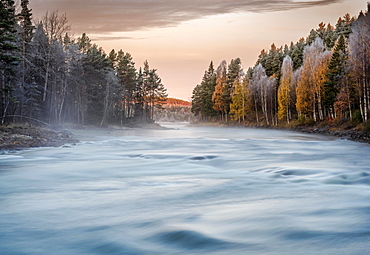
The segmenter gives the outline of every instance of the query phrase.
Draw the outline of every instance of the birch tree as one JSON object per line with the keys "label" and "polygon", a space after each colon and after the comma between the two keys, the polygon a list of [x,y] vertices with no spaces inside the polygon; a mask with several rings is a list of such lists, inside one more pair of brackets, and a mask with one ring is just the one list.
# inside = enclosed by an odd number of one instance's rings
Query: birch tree
{"label": "birch tree", "polygon": [[292,59],[288,56],[286,56],[283,61],[281,73],[282,73],[280,81],[280,85],[278,91],[278,116],[279,120],[286,119],[289,124],[289,122],[291,118],[291,110],[290,108],[292,99],[291,98],[291,90],[293,74],[293,63]]}
{"label": "birch tree", "polygon": [[368,10],[365,14],[361,13],[360,14],[357,20],[352,23],[352,32],[349,37],[349,53],[350,69],[353,80],[356,85],[358,93],[359,99],[359,106],[362,118],[365,122],[369,119],[368,115],[370,110],[370,89],[369,85],[370,81],[370,64],[369,66],[370,58],[370,13],[369,15],[370,8],[370,4],[368,4]]}

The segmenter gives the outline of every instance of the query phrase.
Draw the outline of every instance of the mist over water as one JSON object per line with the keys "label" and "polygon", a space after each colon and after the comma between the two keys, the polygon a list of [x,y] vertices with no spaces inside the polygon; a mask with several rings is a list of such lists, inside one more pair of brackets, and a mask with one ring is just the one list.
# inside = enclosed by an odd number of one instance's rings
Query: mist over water
{"label": "mist over water", "polygon": [[163,123],[175,129],[163,130],[132,129],[117,131],[76,131],[83,141],[76,145],[57,148],[38,148],[21,151],[0,154],[0,254],[367,254],[370,250],[370,145],[332,138],[284,131],[238,128],[190,127],[180,124]]}

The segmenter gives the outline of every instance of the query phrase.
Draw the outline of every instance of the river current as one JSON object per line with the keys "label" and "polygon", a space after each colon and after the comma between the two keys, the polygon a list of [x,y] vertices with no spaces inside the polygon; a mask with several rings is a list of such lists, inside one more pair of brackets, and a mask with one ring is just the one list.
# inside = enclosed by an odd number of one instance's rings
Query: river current
{"label": "river current", "polygon": [[162,130],[133,129],[118,131],[76,131],[82,141],[78,144],[56,148],[38,148],[0,153],[0,254],[174,254],[370,254],[370,145],[334,138],[284,131],[242,128],[188,127],[184,125],[164,123],[174,129]]}

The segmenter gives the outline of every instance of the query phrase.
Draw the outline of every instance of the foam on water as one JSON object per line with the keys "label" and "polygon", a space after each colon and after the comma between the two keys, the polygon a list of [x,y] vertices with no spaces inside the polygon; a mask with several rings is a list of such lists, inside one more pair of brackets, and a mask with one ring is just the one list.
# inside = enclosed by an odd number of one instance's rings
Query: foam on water
{"label": "foam on water", "polygon": [[366,254],[370,247],[370,145],[320,136],[273,130],[229,128],[188,127],[177,124],[173,130],[131,130],[106,133],[90,133],[84,130],[85,140],[77,145],[63,148],[39,148],[22,151],[3,153],[0,158],[0,254]]}

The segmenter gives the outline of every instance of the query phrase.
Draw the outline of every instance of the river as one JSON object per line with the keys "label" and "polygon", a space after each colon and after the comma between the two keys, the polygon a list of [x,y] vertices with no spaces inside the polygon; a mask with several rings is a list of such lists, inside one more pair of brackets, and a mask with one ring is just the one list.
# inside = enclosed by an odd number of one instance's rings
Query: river
{"label": "river", "polygon": [[78,144],[56,148],[37,148],[20,151],[4,152],[0,154],[0,254],[178,254],[370,254],[370,145],[335,138],[284,131],[242,128],[190,127],[180,124],[163,123],[174,129],[160,130],[149,130],[139,129],[95,131],[84,130],[76,131],[82,141]]}

